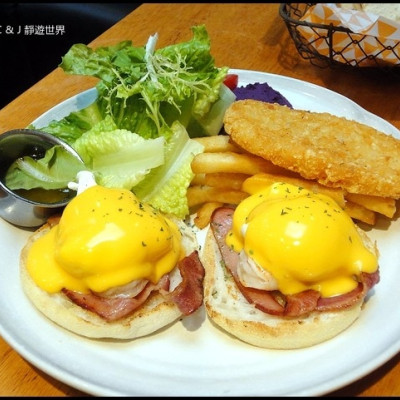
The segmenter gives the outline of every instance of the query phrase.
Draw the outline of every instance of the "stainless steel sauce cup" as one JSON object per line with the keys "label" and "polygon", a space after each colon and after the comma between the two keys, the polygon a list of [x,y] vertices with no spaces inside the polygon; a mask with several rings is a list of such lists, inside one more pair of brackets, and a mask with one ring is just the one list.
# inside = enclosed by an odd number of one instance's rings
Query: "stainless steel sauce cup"
{"label": "stainless steel sauce cup", "polygon": [[37,227],[45,223],[49,216],[62,211],[71,198],[65,198],[61,201],[48,203],[29,199],[21,196],[7,187],[4,182],[5,175],[8,169],[14,161],[20,157],[44,154],[46,150],[56,145],[61,145],[69,152],[80,159],[75,150],[63,141],[49,134],[39,131],[27,129],[16,129],[0,134],[0,217],[12,224],[23,227]]}

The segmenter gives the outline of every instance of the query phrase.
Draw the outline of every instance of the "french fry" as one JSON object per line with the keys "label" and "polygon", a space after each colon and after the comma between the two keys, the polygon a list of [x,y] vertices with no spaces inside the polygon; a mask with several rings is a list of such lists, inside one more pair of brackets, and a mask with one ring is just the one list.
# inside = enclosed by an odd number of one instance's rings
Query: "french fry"
{"label": "french fry", "polygon": [[203,152],[211,153],[214,152],[234,152],[239,153],[244,151],[240,147],[230,141],[230,137],[227,135],[218,135],[214,136],[193,138],[204,146]]}
{"label": "french fry", "polygon": [[361,221],[369,225],[375,225],[376,221],[376,216],[375,212],[368,209],[361,205],[354,203],[350,201],[346,201],[346,206],[345,204],[344,211],[347,212],[350,216],[352,218]]}
{"label": "french fry", "polygon": [[236,173],[226,173],[222,172],[220,173],[200,174],[196,174],[192,180],[191,183],[192,186],[199,185],[204,185],[216,187],[232,188],[233,189],[240,190],[243,183],[245,179],[249,178],[251,175]]}
{"label": "french fry", "polygon": [[212,173],[204,175],[204,184],[208,186],[223,188],[231,188],[237,190],[241,190],[242,185],[245,180],[252,175],[237,173],[229,173],[221,172],[219,173]]}
{"label": "french fry", "polygon": [[208,202],[218,202],[230,204],[239,204],[244,198],[248,197],[248,194],[239,190],[237,190],[226,188],[219,188],[202,185],[197,185],[195,186],[191,186],[187,189],[187,193],[188,205],[191,208],[202,204]]}
{"label": "french fry", "polygon": [[210,153],[204,152],[206,153],[200,153],[195,156],[191,164],[192,171],[196,174],[205,173],[205,174],[212,173],[226,172],[233,173],[242,173],[250,175],[253,175],[260,172],[265,172],[278,173],[282,171],[282,168],[276,166],[272,163],[257,156],[246,154],[240,154],[232,152],[220,152]]}
{"label": "french fry", "polygon": [[190,184],[193,186],[200,185],[205,185],[206,174],[201,173],[199,174],[195,174]]}
{"label": "french fry", "polygon": [[368,195],[347,193],[345,197],[348,200],[359,205],[363,206],[368,209],[376,212],[385,216],[389,218],[393,217],[396,211],[396,202],[394,199]]}
{"label": "french fry", "polygon": [[219,208],[219,207],[223,206],[223,202],[207,202],[200,206],[200,207],[197,211],[196,217],[194,218],[194,222],[196,226],[200,229],[202,229],[206,227],[209,223],[211,218],[211,216],[215,209]]}
{"label": "french fry", "polygon": [[259,173],[245,180],[242,186],[242,190],[248,193],[252,194],[261,188],[279,181],[303,187],[316,193],[324,194],[332,198],[343,208],[345,205],[344,191],[339,188],[329,188],[319,184],[317,182],[296,177],[278,174],[264,173]]}

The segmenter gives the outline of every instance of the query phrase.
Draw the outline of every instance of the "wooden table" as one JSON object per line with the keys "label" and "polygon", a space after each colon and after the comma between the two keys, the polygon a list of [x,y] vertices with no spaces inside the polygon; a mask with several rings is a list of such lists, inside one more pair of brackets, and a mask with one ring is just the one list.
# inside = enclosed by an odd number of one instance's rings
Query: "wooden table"
{"label": "wooden table", "polygon": [[[367,110],[383,118],[400,129],[400,81],[378,73],[374,75],[366,74],[357,70],[346,72],[342,70],[322,69],[314,66],[299,56],[283,22],[278,13],[279,4],[220,4],[216,3],[196,4],[148,4],[142,5],[97,38],[91,43],[94,47],[114,44],[122,40],[131,39],[135,45],[144,45],[151,34],[159,33],[158,47],[191,39],[191,25],[205,24],[211,39],[212,50],[217,66],[227,66],[240,69],[257,70],[296,78],[322,86],[337,92],[351,99]],[[92,78],[65,75],[59,67],[5,107],[0,112],[0,132],[25,127],[37,117],[50,108],[69,97],[95,85],[96,80]],[[4,340],[0,339],[0,396],[84,396],[84,394],[50,377],[33,366],[12,349]],[[392,359],[369,375],[329,395],[342,396],[400,396],[400,353]]]}

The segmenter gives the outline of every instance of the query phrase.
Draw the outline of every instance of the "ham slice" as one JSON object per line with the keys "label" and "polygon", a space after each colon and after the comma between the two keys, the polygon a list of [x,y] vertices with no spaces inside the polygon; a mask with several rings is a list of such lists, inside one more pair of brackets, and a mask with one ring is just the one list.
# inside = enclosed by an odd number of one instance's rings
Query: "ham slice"
{"label": "ham slice", "polygon": [[243,286],[238,279],[237,270],[239,263],[239,255],[227,246],[225,239],[232,226],[232,221],[234,209],[227,207],[222,207],[214,211],[210,224],[213,233],[225,265],[232,275],[239,289],[248,302],[252,304],[258,309],[272,315],[296,317],[307,314],[313,311],[335,311],[351,307],[365,297],[368,292],[375,284],[379,282],[379,270],[371,274],[362,273],[360,277],[360,281],[356,289],[348,293],[328,298],[322,298],[319,292],[313,290],[309,290],[292,295],[284,295],[278,291],[267,291]]}

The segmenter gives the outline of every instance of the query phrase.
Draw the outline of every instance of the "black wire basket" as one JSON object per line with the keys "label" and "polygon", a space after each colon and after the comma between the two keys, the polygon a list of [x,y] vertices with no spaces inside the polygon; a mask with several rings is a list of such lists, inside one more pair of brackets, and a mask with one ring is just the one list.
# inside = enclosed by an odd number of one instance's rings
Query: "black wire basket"
{"label": "black wire basket", "polygon": [[[368,38],[376,41],[376,47],[380,49],[372,54],[368,54],[364,49],[363,42],[368,36],[355,33],[346,27],[313,23],[301,20],[309,8],[318,3],[280,3],[279,13],[286,25],[290,35],[293,40],[299,54],[313,65],[323,68],[330,67],[341,67],[345,66],[353,68],[374,69],[382,71],[389,71],[400,78],[400,41],[389,46],[384,44],[377,37],[369,36]],[[342,38],[344,33],[348,38],[346,47],[335,48],[333,44],[338,42],[334,36],[340,34]],[[349,46],[357,46],[358,54],[357,59],[346,56],[346,51]],[[393,63],[388,64],[380,56],[384,51],[386,56],[389,52],[394,60],[398,60],[399,64]],[[326,43],[327,51],[322,55],[317,49],[316,43],[321,43],[322,40]],[[303,35],[305,27],[313,33],[311,41]]]}

